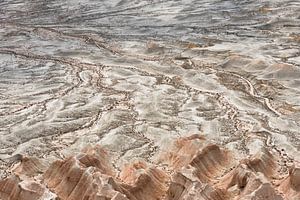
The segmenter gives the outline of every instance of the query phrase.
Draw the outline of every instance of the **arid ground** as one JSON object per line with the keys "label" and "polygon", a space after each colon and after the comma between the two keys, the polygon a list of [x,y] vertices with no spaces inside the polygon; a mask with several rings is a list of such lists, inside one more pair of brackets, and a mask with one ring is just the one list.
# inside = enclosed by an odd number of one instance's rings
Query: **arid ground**
{"label": "arid ground", "polygon": [[0,178],[0,200],[11,200],[66,199],[73,200],[214,200],[240,199],[263,200],[300,200],[300,1],[293,0],[140,0],[0,0]]}

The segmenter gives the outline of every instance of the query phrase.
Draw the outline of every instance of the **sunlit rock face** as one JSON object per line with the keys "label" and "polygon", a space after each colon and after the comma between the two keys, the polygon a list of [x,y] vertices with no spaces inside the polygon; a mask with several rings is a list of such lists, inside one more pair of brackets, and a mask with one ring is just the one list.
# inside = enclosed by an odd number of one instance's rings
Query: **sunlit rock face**
{"label": "sunlit rock face", "polygon": [[131,200],[214,199],[280,199],[299,200],[300,124],[300,61],[299,54],[300,33],[299,2],[290,0],[235,1],[209,0],[162,1],[158,0],[104,0],[100,1],[84,0],[47,1],[1,0],[0,6],[0,199],[127,199]]}
{"label": "sunlit rock face", "polygon": [[[245,159],[239,160],[234,158],[234,153],[215,144],[207,144],[202,140],[203,147],[192,154],[193,159],[179,167],[177,162],[168,164],[164,166],[139,160],[129,160],[119,171],[113,166],[104,149],[99,146],[85,148],[82,152],[64,159],[55,161],[47,166],[46,170],[36,170],[42,163],[33,158],[27,158],[18,163],[12,171],[12,175],[0,182],[0,198],[6,200],[15,199],[19,200],[40,199],[51,199],[56,198],[64,200],[96,200],[100,199],[123,200],[187,200],[194,199],[213,200],[236,199],[263,200],[270,200],[299,199],[299,166],[292,166],[288,174],[282,177],[276,161],[280,159],[275,152],[273,156],[268,149],[258,149],[257,154]],[[179,141],[186,141],[199,140],[195,135],[191,137],[180,138]],[[180,157],[182,152],[174,150],[172,155]],[[178,139],[170,146],[178,144]],[[36,163],[36,165],[31,164],[27,163]]]}

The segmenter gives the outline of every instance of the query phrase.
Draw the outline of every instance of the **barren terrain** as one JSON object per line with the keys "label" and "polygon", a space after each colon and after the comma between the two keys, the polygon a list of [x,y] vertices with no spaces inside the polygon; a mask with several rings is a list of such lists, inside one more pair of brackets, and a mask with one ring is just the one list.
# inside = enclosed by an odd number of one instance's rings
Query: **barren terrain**
{"label": "barren terrain", "polygon": [[156,0],[34,0],[1,0],[0,6],[0,200],[16,200],[60,199],[67,200],[160,200],[225,200],[229,199],[274,200],[300,200],[300,2],[296,0],[227,0],[172,0],[168,1]]}

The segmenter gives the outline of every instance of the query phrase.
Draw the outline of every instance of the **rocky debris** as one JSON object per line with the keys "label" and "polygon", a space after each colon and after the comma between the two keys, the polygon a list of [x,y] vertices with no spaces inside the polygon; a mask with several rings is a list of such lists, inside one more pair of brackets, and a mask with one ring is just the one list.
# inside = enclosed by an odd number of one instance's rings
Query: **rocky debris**
{"label": "rocky debris", "polygon": [[14,166],[12,175],[0,182],[0,198],[4,200],[36,200],[49,199],[57,197],[63,200],[97,200],[101,199],[122,200],[190,200],[194,199],[209,200],[235,200],[239,199],[256,200],[294,200],[299,199],[300,183],[300,170],[298,163],[291,167],[288,175],[281,180],[275,180],[278,166],[275,161],[277,157],[266,148],[257,149],[257,153],[246,159],[237,162],[232,152],[215,144],[210,144],[200,136],[194,135],[189,137],[180,138],[170,145],[170,151],[161,153],[162,158],[168,158],[165,163],[161,163],[161,159],[156,163],[149,164],[141,160],[130,161],[121,169],[120,173],[111,165],[108,152],[98,145],[94,147],[89,146],[80,153],[63,160],[58,160],[47,166],[44,161],[35,158],[23,157],[22,161]]}

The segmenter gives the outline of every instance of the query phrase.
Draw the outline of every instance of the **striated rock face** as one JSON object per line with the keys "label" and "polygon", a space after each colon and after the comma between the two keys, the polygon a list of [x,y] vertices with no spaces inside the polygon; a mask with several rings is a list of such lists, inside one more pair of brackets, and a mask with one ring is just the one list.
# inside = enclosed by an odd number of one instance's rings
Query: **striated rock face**
{"label": "striated rock face", "polygon": [[282,193],[286,194],[287,198],[293,200],[300,199],[300,166],[298,162],[296,165],[292,166],[290,170],[289,169],[289,174],[282,183],[279,188],[279,189]]}
{"label": "striated rock face", "polygon": [[260,151],[255,154],[256,155],[251,156],[249,160],[246,160],[247,166],[252,170],[256,172],[260,172],[264,174],[266,176],[272,176],[274,172],[275,169],[276,171],[276,166],[274,157],[272,155],[266,148],[261,148]]}
{"label": "striated rock face", "polygon": [[197,134],[195,134],[188,137],[183,137],[176,140],[173,144],[169,145],[162,149],[162,152],[158,160],[158,162],[165,164],[174,169],[179,169],[189,164],[198,151],[203,147],[203,142],[206,139],[202,136]]}
{"label": "striated rock face", "polygon": [[195,157],[190,164],[191,166],[195,168],[194,174],[203,182],[209,182],[211,178],[215,176],[224,169],[225,169],[230,160],[226,152],[221,150],[219,146],[215,145],[208,145],[199,152]]}
{"label": "striated rock face", "polygon": [[260,200],[267,199],[269,200],[274,199],[283,199],[283,197],[277,192],[275,188],[269,181],[265,175],[261,173],[256,173],[252,171],[249,167],[243,164],[241,164],[222,179],[220,185],[224,184],[227,186],[220,186],[226,188],[231,198],[244,199],[262,199]]}
{"label": "striated rock face", "polygon": [[137,161],[125,167],[121,173],[119,178],[125,183],[121,185],[133,196],[129,199],[146,200],[151,200],[162,199],[165,194],[167,190],[167,185],[168,177],[166,173],[158,169],[154,166],[149,168],[145,163]]}
{"label": "striated rock face", "polygon": [[228,196],[224,190],[217,188],[215,188],[209,184],[205,183],[202,183],[198,180],[194,178],[190,178],[188,173],[176,173],[172,178],[171,184],[170,184],[166,199],[167,200],[187,200],[191,199],[216,200],[223,200],[228,199]]}
{"label": "striated rock face", "polygon": [[295,166],[290,170],[290,174],[289,179],[290,177],[290,183],[294,190],[295,189],[296,191],[300,191],[300,165],[296,167]]}
{"label": "striated rock face", "polygon": [[[45,199],[80,200],[237,200],[241,199],[250,200],[298,200],[300,196],[300,172],[299,163],[295,162],[286,176],[280,173],[280,165],[276,162],[278,155],[264,147],[257,149],[255,154],[239,161],[234,153],[215,144],[209,143],[201,137],[194,135],[189,137],[181,138],[170,144],[169,152],[161,152],[161,157],[156,163],[150,164],[144,161],[136,159],[125,164],[120,171],[113,166],[109,158],[109,154],[99,145],[86,147],[79,153],[62,160],[58,160],[49,165],[44,161],[28,157],[24,158],[13,167],[11,176],[0,182],[0,200],[41,200]],[[161,158],[168,158],[163,164]]]}
{"label": "striated rock face", "polygon": [[43,185],[34,180],[21,180],[16,176],[12,176],[4,180],[0,181],[0,199],[3,200],[48,200],[53,199],[57,196],[51,192]]}
{"label": "striated rock face", "polygon": [[124,198],[126,197],[124,195],[120,195],[118,191],[114,190],[114,182],[112,178],[113,172],[112,168],[109,165],[106,152],[98,146],[92,148],[88,148],[78,155],[68,158],[64,160],[55,161],[49,168],[45,173],[43,177],[44,181],[48,188],[58,195],[58,197],[62,199],[74,200],[89,199],[87,200],[106,199],[112,199],[120,196]]}
{"label": "striated rock face", "polygon": [[16,175],[21,176],[25,176],[32,177],[39,174],[45,172],[47,168],[47,163],[44,161],[35,157],[23,157],[20,163],[15,166],[13,170]]}

